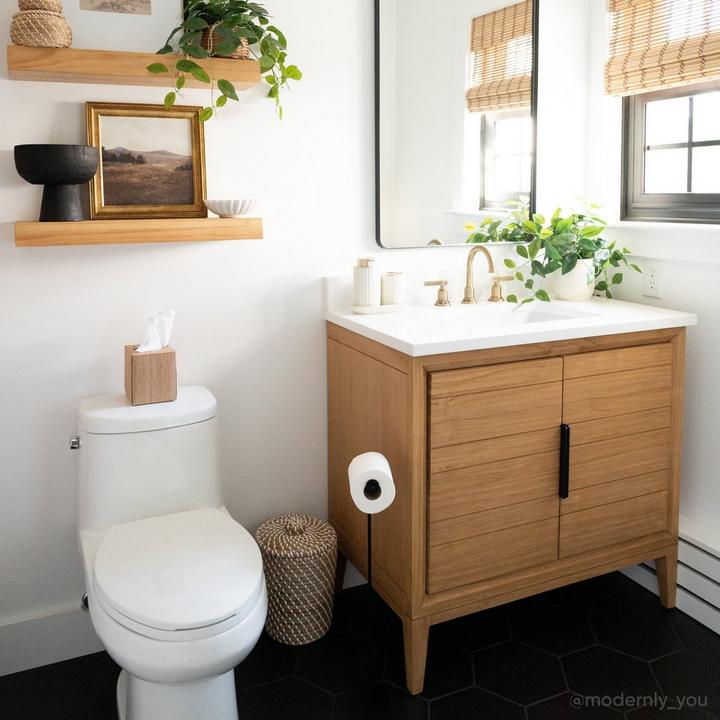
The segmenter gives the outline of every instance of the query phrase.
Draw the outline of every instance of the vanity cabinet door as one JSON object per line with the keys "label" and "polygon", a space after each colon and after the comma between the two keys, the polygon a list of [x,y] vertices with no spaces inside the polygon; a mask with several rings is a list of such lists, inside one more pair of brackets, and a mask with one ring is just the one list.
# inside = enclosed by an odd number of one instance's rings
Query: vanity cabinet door
{"label": "vanity cabinet door", "polygon": [[481,581],[558,559],[559,494],[558,485],[563,366],[562,357],[430,373],[429,391],[428,584],[428,592],[433,593]]}
{"label": "vanity cabinet door", "polygon": [[570,427],[569,495],[561,501],[559,557],[564,558],[634,539],[667,531],[669,526],[669,495],[671,475],[672,373],[672,352],[670,344],[657,344],[564,357],[564,383],[563,422]]}

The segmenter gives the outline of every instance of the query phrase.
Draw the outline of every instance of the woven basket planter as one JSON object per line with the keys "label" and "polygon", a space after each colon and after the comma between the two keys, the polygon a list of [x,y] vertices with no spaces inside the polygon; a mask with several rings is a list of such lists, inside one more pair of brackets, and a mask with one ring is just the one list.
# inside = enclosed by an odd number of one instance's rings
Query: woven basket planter
{"label": "woven basket planter", "polygon": [[[32,9],[19,12],[13,16],[11,26],[11,41],[16,45],[53,48],[70,47],[72,42],[72,31],[62,15],[56,12]],[[35,4],[39,4],[39,0],[35,0]]]}
{"label": "woven basket planter", "polygon": [[256,539],[263,555],[264,570],[268,591],[268,612],[265,631],[275,640],[287,645],[304,645],[314,641],[326,634],[331,625],[337,556],[337,539],[335,531],[328,523],[308,515],[284,515],[267,521],[256,531]]}
{"label": "woven basket planter", "polygon": [[[229,55],[216,55],[216,57],[221,57],[235,59],[248,60],[250,57],[249,45],[247,39],[243,38],[241,40],[241,44],[234,52]],[[210,31],[206,29],[203,32],[201,39],[201,46],[206,50],[210,50]],[[213,32],[212,37],[212,44],[215,49],[225,40],[218,32]]]}
{"label": "woven basket planter", "polygon": [[46,11],[62,15],[63,9],[61,0],[18,0],[19,11],[37,10]]}

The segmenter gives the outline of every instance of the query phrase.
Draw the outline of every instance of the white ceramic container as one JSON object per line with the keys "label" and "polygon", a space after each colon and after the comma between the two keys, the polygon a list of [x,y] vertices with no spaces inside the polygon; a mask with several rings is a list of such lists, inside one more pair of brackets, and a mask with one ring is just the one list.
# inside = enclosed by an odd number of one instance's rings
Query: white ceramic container
{"label": "white ceramic container", "polygon": [[578,302],[591,300],[594,292],[595,284],[594,266],[592,261],[580,259],[574,269],[568,273],[563,275],[558,271],[554,279],[554,294],[557,299],[562,300]]}
{"label": "white ceramic container", "polygon": [[253,199],[237,199],[215,200],[208,199],[204,201],[208,210],[222,218],[233,218],[247,215],[253,211],[256,206],[257,201]]}

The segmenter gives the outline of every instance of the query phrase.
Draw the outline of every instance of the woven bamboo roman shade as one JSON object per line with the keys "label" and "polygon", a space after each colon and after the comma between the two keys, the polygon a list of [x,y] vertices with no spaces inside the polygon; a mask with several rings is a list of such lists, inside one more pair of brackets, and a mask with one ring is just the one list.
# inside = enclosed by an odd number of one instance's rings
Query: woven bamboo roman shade
{"label": "woven bamboo roman shade", "polygon": [[613,95],[628,95],[720,77],[720,0],[608,0],[611,19],[610,55],[605,71],[606,93]]}
{"label": "woven bamboo roman shade", "polygon": [[523,1],[473,19],[470,48],[472,55],[472,85],[466,93],[469,112],[483,112],[503,109],[529,107],[531,103],[532,71],[532,0]]}

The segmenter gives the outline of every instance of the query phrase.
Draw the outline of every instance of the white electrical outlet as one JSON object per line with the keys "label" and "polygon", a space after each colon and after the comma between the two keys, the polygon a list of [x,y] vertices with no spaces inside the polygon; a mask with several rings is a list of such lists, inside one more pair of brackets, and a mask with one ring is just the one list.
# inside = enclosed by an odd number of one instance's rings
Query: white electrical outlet
{"label": "white electrical outlet", "polygon": [[654,260],[646,260],[641,263],[643,274],[643,286],[642,293],[644,297],[658,298],[662,298],[662,262]]}

